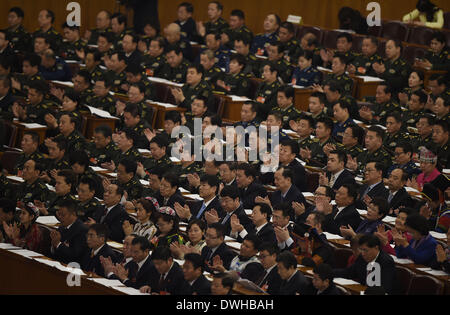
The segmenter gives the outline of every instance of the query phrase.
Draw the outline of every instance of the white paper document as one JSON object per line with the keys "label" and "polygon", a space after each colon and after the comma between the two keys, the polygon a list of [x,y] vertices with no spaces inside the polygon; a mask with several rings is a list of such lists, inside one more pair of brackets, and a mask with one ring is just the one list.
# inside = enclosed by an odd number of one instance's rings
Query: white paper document
{"label": "white paper document", "polygon": [[54,81],[50,81],[53,83],[69,87],[74,87],[74,83],[70,81],[62,81],[52,80]]}
{"label": "white paper document", "polygon": [[328,240],[334,240],[345,239],[339,235],[334,234],[327,232],[323,232]]}
{"label": "white paper document", "polygon": [[361,284],[355,281],[350,279],[340,278],[334,278],[334,283],[345,286],[346,285],[353,285],[357,284],[355,285]]}
{"label": "white paper document", "polygon": [[41,216],[37,218],[36,222],[40,224],[47,225],[55,225],[61,222],[57,221],[59,220],[54,216]]}
{"label": "white paper document", "polygon": [[108,241],[107,244],[111,247],[117,249],[122,249],[124,245],[120,243],[111,241]]}
{"label": "white paper document", "polygon": [[20,249],[20,248],[9,243],[0,243],[0,249],[11,250],[16,249]]}
{"label": "white paper document", "polygon": [[118,280],[109,279],[101,278],[88,278],[88,280],[90,280],[100,284],[107,287],[118,287],[122,286],[125,287],[122,282],[121,282]]}
{"label": "white paper document", "polygon": [[433,231],[428,232],[432,235],[430,236],[432,236],[437,239],[444,240],[445,240],[447,236],[446,235],[445,233],[441,233]]}
{"label": "white paper document", "polygon": [[186,198],[197,200],[201,201],[205,200],[198,195],[198,194],[187,194],[183,196]]}
{"label": "white paper document", "polygon": [[243,97],[234,95],[230,95],[231,98],[233,102],[245,102],[250,101],[250,99],[246,97]]}
{"label": "white paper document", "polygon": [[58,267],[64,267],[59,262],[51,260],[40,258],[33,258],[34,260],[46,265],[57,268]]}
{"label": "white paper document", "polygon": [[31,129],[36,129],[47,128],[47,126],[36,123],[19,123],[24,126],[26,127],[24,128]]}
{"label": "white paper document", "polygon": [[116,117],[111,115],[109,112],[96,108],[91,106],[85,105],[89,110],[90,110],[91,114],[96,115],[102,118],[113,119],[119,120],[117,119],[120,119]]}
{"label": "white paper document", "polygon": [[367,76],[357,76],[357,78],[360,78],[364,80],[364,82],[380,82],[384,81],[384,80],[377,77]]}
{"label": "white paper document", "polygon": [[151,154],[151,151],[146,149],[138,149],[139,153],[144,154]]}
{"label": "white paper document", "polygon": [[21,249],[17,250],[13,249],[8,251],[22,256],[25,257],[29,258],[34,257],[39,257],[43,256],[42,254],[32,251],[24,249]]}
{"label": "white paper document", "polygon": [[444,271],[440,270],[435,270],[431,268],[425,267],[427,268],[417,268],[417,270],[419,270],[435,276],[448,276],[449,274]]}
{"label": "white paper document", "polygon": [[148,77],[148,80],[152,82],[160,83],[169,85],[181,88],[182,86],[183,88],[183,84],[177,83],[164,79],[156,77]]}
{"label": "white paper document", "polygon": [[13,181],[22,182],[20,183],[24,182],[24,179],[20,177],[16,176],[7,176],[7,178]]}
{"label": "white paper document", "polygon": [[106,169],[99,167],[94,166],[90,166],[93,171],[98,172],[104,172],[109,170],[107,169]]}
{"label": "white paper document", "polygon": [[397,258],[396,256],[392,255],[390,255],[393,259],[395,263],[402,264],[414,264],[414,262],[412,260],[408,259]]}
{"label": "white paper document", "polygon": [[242,245],[241,243],[234,241],[236,242],[227,242],[226,245],[227,245],[233,249],[237,250],[239,251]]}
{"label": "white paper document", "polygon": [[118,286],[117,286],[112,287],[112,288],[123,293],[130,295],[151,295],[147,293],[142,293],[138,290],[130,287]]}

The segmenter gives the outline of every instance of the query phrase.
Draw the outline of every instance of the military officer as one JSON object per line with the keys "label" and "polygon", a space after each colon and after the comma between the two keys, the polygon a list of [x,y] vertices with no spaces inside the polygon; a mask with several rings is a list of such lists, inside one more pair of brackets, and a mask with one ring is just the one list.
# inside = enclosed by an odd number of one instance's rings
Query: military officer
{"label": "military officer", "polygon": [[273,109],[272,112],[277,112],[281,114],[282,120],[282,129],[291,129],[289,124],[291,120],[295,121],[300,117],[301,111],[295,108],[294,104],[295,92],[294,88],[287,86],[283,86],[278,90],[277,99],[278,106]]}
{"label": "military officer", "polygon": [[182,50],[178,47],[172,46],[167,49],[166,56],[167,63],[164,67],[162,74],[163,78],[178,83],[185,83],[186,81],[187,70],[190,64],[187,60],[184,59]]}
{"label": "military officer", "polygon": [[255,54],[259,56],[268,56],[267,51],[267,47],[272,43],[279,40],[278,32],[281,22],[281,20],[279,16],[275,14],[269,14],[264,21],[264,28],[265,34],[258,34],[253,40],[252,48],[251,49],[251,53]]}
{"label": "military officer", "polygon": [[256,93],[256,100],[259,104],[259,109],[258,118],[264,121],[267,117],[267,115],[277,104],[277,93],[281,85],[278,79],[278,72],[280,71],[274,64],[269,62],[264,66],[263,71],[263,82],[259,86]]}

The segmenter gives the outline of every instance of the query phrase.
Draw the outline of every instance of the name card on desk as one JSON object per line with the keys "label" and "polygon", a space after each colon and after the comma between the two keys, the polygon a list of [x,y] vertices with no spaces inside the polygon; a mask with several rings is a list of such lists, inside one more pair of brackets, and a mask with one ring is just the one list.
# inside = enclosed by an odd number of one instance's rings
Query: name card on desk
{"label": "name card on desk", "polygon": [[102,118],[113,119],[119,120],[117,119],[120,119],[116,117],[111,115],[109,112],[96,108],[91,106],[85,105],[89,110],[90,110],[91,114],[96,115]]}

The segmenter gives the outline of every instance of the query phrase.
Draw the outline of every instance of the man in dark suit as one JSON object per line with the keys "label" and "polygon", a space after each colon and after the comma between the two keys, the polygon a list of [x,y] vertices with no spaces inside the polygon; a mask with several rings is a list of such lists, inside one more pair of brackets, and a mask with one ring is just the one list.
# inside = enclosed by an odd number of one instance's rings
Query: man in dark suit
{"label": "man in dark suit", "polygon": [[215,256],[219,256],[222,262],[224,267],[228,270],[230,267],[231,262],[236,254],[226,245],[224,241],[225,233],[225,227],[219,223],[212,223],[207,229],[205,235],[206,246],[203,248],[201,253],[202,261],[205,262],[205,270],[209,272],[211,271],[210,266],[214,265],[213,264],[213,259]]}
{"label": "man in dark suit", "polygon": [[341,291],[337,288],[333,281],[334,277],[333,274],[333,270],[330,265],[323,263],[313,268],[315,269],[313,271],[314,273],[312,283],[316,291],[315,294],[318,295],[341,295]]}
{"label": "man in dark suit", "polygon": [[381,162],[369,162],[366,166],[364,172],[364,180],[365,184],[360,189],[359,194],[359,198],[356,202],[356,209],[367,209],[367,205],[369,204],[371,199],[375,197],[381,197],[387,199],[389,195],[389,191],[385,187],[383,181],[384,164]]}
{"label": "man in dark suit", "polygon": [[105,206],[98,211],[94,216],[94,218],[90,218],[87,222],[88,226],[95,223],[105,224],[108,228],[110,232],[110,239],[117,242],[122,243],[125,235],[124,234],[122,225],[124,221],[131,219],[128,214],[120,203],[124,192],[123,188],[122,188],[115,184],[112,184],[105,188],[104,196],[104,200]]}
{"label": "man in dark suit", "polygon": [[232,218],[231,223],[232,228],[231,237],[236,238],[238,242],[243,242],[244,238],[249,234],[255,234],[263,242],[267,242],[275,245],[277,244],[277,240],[272,223],[269,222],[272,215],[272,210],[270,206],[266,204],[262,203],[257,203],[254,207],[252,212],[251,219],[254,226],[254,230],[248,231],[241,225],[239,221]]}
{"label": "man in dark suit", "polygon": [[86,238],[87,228],[77,217],[77,203],[69,199],[68,199],[62,202],[58,212],[58,218],[61,224],[57,231],[53,230],[50,234],[52,247],[51,246],[51,251],[53,258],[67,264],[72,262],[76,262],[80,263],[83,255],[87,249]]}
{"label": "man in dark suit", "polygon": [[237,185],[239,189],[239,195],[242,205],[244,209],[252,209],[255,204],[255,198],[258,196],[262,197],[266,197],[267,193],[266,189],[260,184],[255,182],[257,172],[254,167],[247,163],[238,165],[236,172],[236,179]]}
{"label": "man in dark suit", "polygon": [[[300,151],[299,145],[297,141],[292,139],[286,139],[281,142],[280,147],[279,159],[280,163],[279,167],[290,167],[293,171],[294,174],[293,183],[301,192],[307,190],[306,179],[306,174],[305,169],[301,163],[296,159]],[[264,179],[260,180],[265,184],[274,185],[274,175],[272,172],[268,172],[261,176]]]}
{"label": "man in dark suit", "polygon": [[108,229],[106,225],[102,224],[93,224],[89,229],[86,235],[88,249],[85,253],[83,258],[81,262],[81,266],[84,271],[93,272],[97,274],[98,276],[105,277],[104,269],[101,263],[100,257],[108,258],[109,256],[113,262],[116,262],[116,255],[112,248],[106,244],[108,237]]}
{"label": "man in dark suit", "polygon": [[178,189],[179,185],[178,175],[174,173],[168,173],[163,175],[160,186],[160,197],[157,196],[158,201],[161,201],[159,206],[164,206],[169,207],[173,209],[175,207],[175,203],[179,203],[183,207],[185,204],[185,200],[181,193]]}
{"label": "man in dark suit", "polygon": [[185,262],[182,267],[185,281],[182,289],[181,290],[181,295],[211,295],[211,283],[206,278],[203,274],[203,268],[204,264],[201,255],[194,253],[189,253],[184,256]]}
{"label": "man in dark suit", "polygon": [[[126,236],[123,242],[123,246],[122,253],[117,255],[117,263],[123,266],[128,272],[128,279],[135,279],[138,267],[137,263],[133,259],[132,246],[132,242],[136,236],[135,234],[131,234]],[[105,277],[109,279],[113,279],[120,280],[115,273],[117,270],[115,265],[110,258],[106,258],[100,257],[100,260],[105,271]]]}
{"label": "man in dark suit", "polygon": [[139,39],[137,35],[132,33],[128,34],[127,34],[123,37],[122,44],[124,53],[125,51],[126,60],[126,64],[129,65],[139,65],[141,64],[142,56],[141,52],[137,49]]}
{"label": "man in dark suit", "polygon": [[260,248],[259,258],[264,269],[264,273],[261,278],[255,283],[264,290],[271,295],[278,295],[282,280],[278,272],[278,268],[276,260],[278,252],[278,248],[269,243],[263,243]]}
{"label": "man in dark suit", "polygon": [[219,162],[219,170],[220,178],[222,179],[222,183],[226,186],[232,185],[236,187],[237,187],[236,178],[236,168],[237,166],[235,162],[221,161],[223,162]]}
{"label": "man in dark suit", "polygon": [[250,218],[246,214],[244,209],[241,204],[238,189],[232,186],[227,186],[222,189],[220,195],[222,207],[226,214],[222,217],[219,217],[217,211],[213,210],[210,211],[205,214],[205,219],[209,225],[218,222],[225,226],[225,235],[231,236],[232,226],[231,220],[238,220],[241,225],[248,231],[253,230],[253,224]]}
{"label": "man in dark suit", "polygon": [[359,242],[359,246],[361,254],[356,260],[354,264],[347,268],[334,270],[334,276],[349,279],[354,279],[366,286],[381,286],[388,294],[392,294],[393,287],[396,273],[395,264],[392,258],[386,253],[380,249],[381,245],[380,240],[375,235],[367,234],[360,238]]}
{"label": "man in dark suit", "polygon": [[[275,184],[277,189],[272,195],[270,199],[271,205],[276,205],[286,203],[291,207],[290,217],[295,220],[297,219],[294,211],[292,205],[293,202],[296,202],[300,204],[306,205],[306,201],[303,195],[299,189],[293,184],[293,180],[294,176],[293,171],[290,167],[280,167],[275,173]],[[259,202],[265,202],[261,199],[257,198],[256,201]],[[268,200],[268,198],[265,199]]]}
{"label": "man in dark suit", "polygon": [[12,119],[13,114],[12,111],[13,101],[14,103],[15,99],[12,93],[11,88],[11,79],[5,76],[0,76],[0,118],[3,118],[8,120]]}
{"label": "man in dark suit", "polygon": [[154,265],[158,273],[150,279],[150,285],[140,288],[141,292],[165,295],[166,294],[175,295],[179,295],[183,292],[181,290],[185,281],[183,272],[179,264],[172,259],[170,249],[167,247],[158,247],[153,252],[151,257]]}
{"label": "man in dark suit", "polygon": [[131,251],[133,260],[137,265],[137,270],[134,277],[130,275],[128,270],[124,266],[120,264],[116,264],[115,269],[115,274],[126,286],[131,287],[138,289],[147,285],[150,285],[150,279],[155,278],[159,275],[151,259],[150,255],[150,251],[151,245],[147,238],[140,236],[138,236],[133,239],[131,247]]}
{"label": "man in dark suit", "polygon": [[278,272],[282,280],[279,291],[279,295],[290,295],[303,294],[307,293],[309,284],[307,280],[300,271],[297,270],[297,261],[293,253],[288,251],[284,251],[277,256],[277,262]]}
{"label": "man in dark suit", "polygon": [[319,185],[331,187],[335,192],[345,183],[355,184],[354,175],[344,167],[347,163],[347,156],[345,151],[339,150],[334,150],[329,154],[327,162],[327,174],[321,174],[319,180]]}
{"label": "man in dark suit", "polygon": [[323,231],[340,235],[340,227],[350,225],[355,231],[357,228],[361,220],[360,216],[354,204],[357,195],[356,186],[349,184],[343,184],[336,193],[335,199],[336,203],[335,208],[324,200],[320,200],[317,204],[317,210],[325,215],[325,221],[323,225]]}
{"label": "man in dark suit", "polygon": [[387,184],[389,188],[389,194],[387,200],[389,204],[389,214],[393,214],[395,210],[401,207],[406,207],[411,204],[411,200],[408,193],[405,189],[405,186],[408,179],[408,174],[404,169],[398,168],[392,171],[389,177]]}
{"label": "man in dark suit", "polygon": [[195,203],[190,206],[186,204],[183,208],[179,203],[175,203],[175,208],[174,209],[177,213],[178,217],[183,221],[188,222],[192,219],[205,219],[205,213],[213,209],[215,209],[220,217],[223,217],[225,214],[221,206],[218,195],[220,180],[214,175],[203,175],[200,180],[199,193],[200,197],[204,199],[203,201],[199,201]]}

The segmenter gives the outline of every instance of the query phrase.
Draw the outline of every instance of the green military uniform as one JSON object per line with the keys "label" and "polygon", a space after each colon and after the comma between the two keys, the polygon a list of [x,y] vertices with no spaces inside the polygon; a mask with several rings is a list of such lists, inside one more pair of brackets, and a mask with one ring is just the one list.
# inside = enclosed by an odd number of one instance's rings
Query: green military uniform
{"label": "green military uniform", "polygon": [[354,160],[355,158],[358,160],[360,156],[360,155],[364,153],[364,150],[362,146],[358,144],[350,148],[344,148],[346,153],[349,154]]}
{"label": "green military uniform", "polygon": [[387,117],[388,114],[395,111],[400,111],[401,113],[401,108],[399,104],[396,102],[391,101],[383,104],[378,104],[378,105],[375,112],[375,119],[377,119],[381,124],[385,125]]}
{"label": "green military uniform", "polygon": [[410,141],[410,137],[408,133],[402,132],[400,131],[391,136],[388,132],[382,144],[392,152],[394,152],[396,147],[401,143]]}
{"label": "green military uniform", "polygon": [[112,86],[111,90],[116,93],[120,93],[125,94],[125,92],[121,89],[121,85],[125,83],[126,83],[126,76],[125,72],[123,72],[117,73],[111,70],[104,74],[111,79],[110,80],[112,81]]}
{"label": "green military uniform", "polygon": [[15,196],[15,191],[17,190],[16,185],[12,184],[5,175],[1,174],[0,177],[0,197],[2,198],[13,199],[17,198]]}
{"label": "green military uniform", "polygon": [[425,114],[425,110],[420,110],[416,112],[414,112],[410,110],[406,110],[405,112],[404,110],[402,117],[404,124],[406,124],[407,127],[412,127],[416,128],[416,125],[420,118],[421,117]]}
{"label": "green military uniform", "polygon": [[286,43],[284,43],[285,47],[285,56],[287,56],[289,60],[289,62],[296,65],[300,54],[302,54],[303,50],[300,45],[300,44],[297,39],[294,38],[292,39]]}
{"label": "green military uniform", "polygon": [[326,141],[322,143],[317,138],[313,140],[317,145],[313,146],[310,150],[311,150],[311,160],[306,162],[308,162],[308,164],[314,164],[314,161],[316,161],[323,165],[327,165],[327,156],[323,150],[323,149],[327,144],[331,144],[335,146],[337,150],[338,149],[343,147],[343,145],[339,143],[334,139],[330,136]]}
{"label": "green military uniform", "polygon": [[411,143],[413,146],[415,152],[419,152],[419,148],[422,146],[425,146],[429,144],[433,145],[432,134],[432,133],[422,140],[422,137],[420,135],[416,134],[410,134]]}
{"label": "green military uniform", "polygon": [[[145,100],[143,100],[137,103],[132,103],[130,102],[126,104],[134,104],[139,108],[140,108],[142,113],[141,118],[146,121],[150,124],[153,122],[151,121],[150,120],[149,111],[149,107],[148,102],[147,104]],[[123,122],[121,122],[121,123],[123,127]]]}
{"label": "green military uniform", "polygon": [[93,90],[90,88],[88,88],[79,93],[80,99],[79,105],[82,106],[88,104],[90,104],[92,99],[94,96]]}
{"label": "green military uniform", "polygon": [[99,79],[104,75],[105,71],[102,70],[98,64],[93,70],[89,72],[91,76],[91,81],[95,82]]}
{"label": "green military uniform", "polygon": [[30,202],[34,203],[34,200],[38,200],[44,203],[47,199],[49,192],[45,184],[39,179],[38,179],[31,184],[29,184],[26,182],[21,183],[18,188],[17,200],[21,201],[26,204],[26,203]]}
{"label": "green military uniform", "polygon": [[91,35],[88,42],[89,45],[97,45],[97,43],[99,35],[100,35],[106,32],[112,32],[112,29],[110,28],[105,29],[107,30],[101,30],[96,28],[91,30],[90,29]]}
{"label": "green military uniform", "polygon": [[184,95],[185,99],[181,104],[180,102],[179,107],[185,108],[189,111],[191,111],[191,105],[196,97],[201,96],[207,99],[209,104],[212,99],[212,89],[211,87],[206,81],[202,80],[197,85],[193,87],[188,84],[184,84],[182,88],[183,95]]}
{"label": "green military uniform", "polygon": [[131,180],[124,184],[120,184],[118,183],[128,194],[128,200],[137,200],[141,198],[142,197],[143,187],[138,178],[134,177]]}
{"label": "green military uniform", "polygon": [[117,160],[114,160],[116,167],[118,166],[121,160],[125,159],[129,159],[133,160],[137,162],[141,162],[142,161],[142,157],[139,152],[135,147],[132,147],[132,148],[126,151],[127,152],[122,152],[117,156]]}
{"label": "green military uniform", "polygon": [[67,143],[67,148],[65,156],[68,157],[74,152],[76,151],[80,151],[84,150],[86,143],[86,141],[84,137],[76,130],[74,130],[68,137],[64,137],[61,133],[56,137],[61,137],[65,139]]}
{"label": "green military uniform", "polygon": [[93,165],[97,165],[99,166],[104,163],[108,163],[112,161],[117,161],[121,153],[119,149],[115,143],[112,141],[106,145],[106,147],[99,149],[96,147],[94,143],[89,143],[86,150],[90,157],[90,161]]}
{"label": "green military uniform", "polygon": [[[193,116],[192,112],[186,112],[185,114],[186,122],[184,125],[189,128],[189,129],[192,135],[195,131],[194,128],[194,119],[197,118]],[[206,117],[207,113],[206,111],[202,116],[202,118],[201,116],[202,122],[205,117]]]}
{"label": "green military uniform", "polygon": [[47,174],[50,178],[51,179],[49,183],[50,185],[55,186],[56,182],[54,178],[51,177],[50,172],[50,171],[55,170],[59,171],[60,170],[67,169],[71,170],[71,167],[66,157],[64,157],[58,161],[49,158],[44,160],[46,172]]}
{"label": "green military uniform", "polygon": [[277,93],[281,85],[277,80],[270,84],[265,82],[261,83],[258,88],[256,94],[256,100],[259,104],[259,108],[258,117],[261,121],[266,120],[268,114],[273,108],[277,106]]}
{"label": "green military uniform", "polygon": [[74,60],[78,61],[82,60],[78,57],[76,51],[85,51],[87,48],[87,43],[80,39],[79,40],[73,43],[67,42],[63,42],[63,55],[64,59],[69,60]]}
{"label": "green military uniform", "polygon": [[176,166],[176,170],[175,171],[178,175],[180,179],[180,186],[187,190],[189,190],[189,182],[187,179],[187,175],[190,174],[200,174],[202,170],[202,166],[197,162],[193,162],[193,163],[188,165],[187,167],[183,167],[182,165]]}
{"label": "green military uniform", "polygon": [[63,39],[62,37],[52,26],[48,31],[44,32],[40,29],[37,29],[33,34],[33,46],[34,44],[34,38],[38,35],[44,35],[47,37],[49,44],[50,42],[50,47],[58,56],[62,48]]}
{"label": "green military uniform", "polygon": [[109,94],[104,97],[93,96],[91,99],[89,106],[90,106],[104,110],[108,112],[115,117],[116,113],[116,102],[111,95],[110,96]]}
{"label": "green military uniform", "polygon": [[328,74],[324,80],[324,84],[322,85],[326,85],[331,82],[334,82],[339,85],[344,94],[348,94],[352,95],[354,82],[353,84],[353,79],[351,78],[346,74],[338,75],[331,73],[332,74]]}
{"label": "green military uniform", "polygon": [[407,86],[409,75],[411,71],[411,67],[407,62],[400,58],[396,59],[398,60],[393,61],[389,60],[384,62],[385,68],[385,72],[379,75],[380,78],[385,80],[390,87],[394,89],[394,93],[397,93]]}
{"label": "green military uniform", "polygon": [[[284,84],[288,84],[291,83],[292,76],[293,72],[293,69],[291,65],[283,58],[283,59],[277,61],[275,64],[279,72],[278,71],[278,76],[283,80]],[[261,69],[261,75],[263,72],[263,70],[265,63],[263,63]]]}
{"label": "green military uniform", "polygon": [[319,144],[318,140],[310,136],[298,141],[300,150],[301,149],[308,149],[312,151],[317,149],[315,147],[319,145]]}
{"label": "green military uniform", "polygon": [[114,48],[117,50],[122,50],[122,42],[125,35],[133,33],[133,30],[131,29],[126,29],[119,34],[113,34],[115,35],[114,44]]}
{"label": "green military uniform", "polygon": [[150,144],[144,132],[147,129],[152,129],[149,123],[145,120],[141,119],[137,125],[131,128],[126,127],[122,130],[124,131],[132,129],[138,136],[138,138],[134,144],[134,147],[142,149],[148,149]]}
{"label": "green military uniform", "polygon": [[233,30],[230,28],[225,29],[223,32],[228,35],[229,38],[229,42],[225,45],[229,48],[233,49],[234,47],[234,43],[237,38],[244,38],[248,39],[248,40],[251,44],[254,36],[251,30],[249,29],[248,29],[245,25],[235,30]]}
{"label": "green military uniform", "polygon": [[[230,95],[233,95],[246,97],[249,95],[250,85],[249,75],[242,71],[237,74],[225,74],[223,80],[226,86],[225,92]],[[224,89],[220,88],[219,89],[223,91],[223,90]]]}
{"label": "green military uniform", "polygon": [[327,108],[323,108],[325,109],[319,113],[319,114],[315,116],[314,115],[310,116],[314,119],[314,123],[316,124],[318,120],[329,117],[331,117],[324,111],[328,109]]}
{"label": "green military uniform", "polygon": [[57,194],[53,192],[52,192],[48,195],[49,199],[46,203],[46,207],[48,212],[50,216],[55,216],[61,205],[66,199],[71,200],[77,203],[78,205],[78,200],[71,194],[70,193],[66,195],[62,196],[55,195]]}
{"label": "green military uniform", "polygon": [[438,54],[436,54],[430,50],[426,53],[423,59],[428,60],[432,65],[431,69],[434,70],[438,70],[449,71],[450,69],[450,53],[448,49],[444,49]]}
{"label": "green military uniform", "polygon": [[229,26],[228,24],[223,18],[219,18],[217,21],[213,22],[209,21],[204,24],[205,28],[205,34],[212,33],[216,34],[220,34],[224,32]]}
{"label": "green military uniform", "polygon": [[366,151],[362,154],[360,156],[358,160],[358,164],[359,164],[361,170],[365,167],[367,163],[372,162],[382,162],[386,169],[389,165],[393,164],[392,163],[392,158],[390,154],[382,147],[380,148],[374,152],[370,152]]}
{"label": "green military uniform", "polygon": [[83,177],[89,178],[95,182],[95,196],[98,198],[103,198],[104,188],[102,182],[102,178],[93,170],[88,166],[87,166],[84,173],[78,175],[78,180],[77,187]]}
{"label": "green military uniform", "polygon": [[450,168],[450,139],[445,145],[438,148],[437,153],[438,159],[438,163],[442,168],[446,169]]}
{"label": "green military uniform", "polygon": [[20,90],[13,89],[13,94],[16,96],[23,97],[27,98],[28,88],[32,81],[33,82],[37,80],[40,80],[45,81],[45,79],[38,73],[29,77],[23,74],[17,74],[13,76],[19,81],[21,87]]}
{"label": "green military uniform", "polygon": [[147,76],[156,77],[162,77],[163,75],[163,71],[164,67],[167,63],[164,54],[159,55],[161,56],[156,57],[152,57],[149,55],[145,55],[143,56],[141,66],[145,69],[146,73]]}
{"label": "green military uniform", "polygon": [[175,68],[172,68],[169,64],[165,64],[162,74],[162,78],[178,83],[185,83],[186,81],[187,70],[190,64],[187,60],[183,59],[183,60],[180,64],[180,65]]}
{"label": "green military uniform", "polygon": [[23,26],[24,25],[20,25],[14,30],[11,28],[7,29],[7,33],[10,40],[11,45],[14,50],[17,51],[25,52],[30,51],[31,45],[31,39],[32,41],[31,35],[27,32]]}
{"label": "green military uniform", "polygon": [[356,70],[356,75],[373,76],[377,76],[376,72],[373,70],[372,65],[375,63],[382,63],[383,59],[376,53],[375,54],[369,57],[368,57],[364,55],[360,55],[355,58],[351,64],[355,66]]}
{"label": "green military uniform", "polygon": [[14,170],[15,174],[19,173],[18,172],[18,171],[22,171],[26,162],[31,159],[38,163],[44,163],[45,161],[44,155],[38,151],[34,151],[31,155],[27,156],[26,154],[22,152],[17,159],[16,162]]}
{"label": "green military uniform", "polygon": [[80,220],[84,222],[89,220],[87,219],[92,218],[93,218],[94,214],[95,213],[104,207],[95,197],[90,200],[85,202],[80,202],[77,209],[77,215]]}
{"label": "green military uniform", "polygon": [[249,53],[246,57],[245,55],[246,63],[246,65],[243,71],[243,73],[247,74],[248,75],[258,77],[260,76],[260,72],[261,64],[260,59],[258,58],[253,54]]}
{"label": "green military uniform", "polygon": [[288,107],[284,109],[283,109],[279,107],[276,107],[271,111],[280,113],[282,116],[283,121],[283,125],[282,128],[285,129],[290,129],[289,122],[292,120],[296,121],[300,116],[302,112],[296,108],[294,107],[296,106],[292,105]]}
{"label": "green military uniform", "polygon": [[164,168],[168,167],[172,165],[172,163],[168,155],[166,154],[165,156],[160,159],[157,160],[153,158],[146,159],[143,163],[143,165],[145,169],[148,173],[150,173],[157,168]]}
{"label": "green military uniform", "polygon": [[203,76],[204,80],[214,89],[215,89],[217,80],[221,79],[223,77],[224,73],[219,67],[215,66],[212,67],[212,68],[206,71],[205,72]]}

